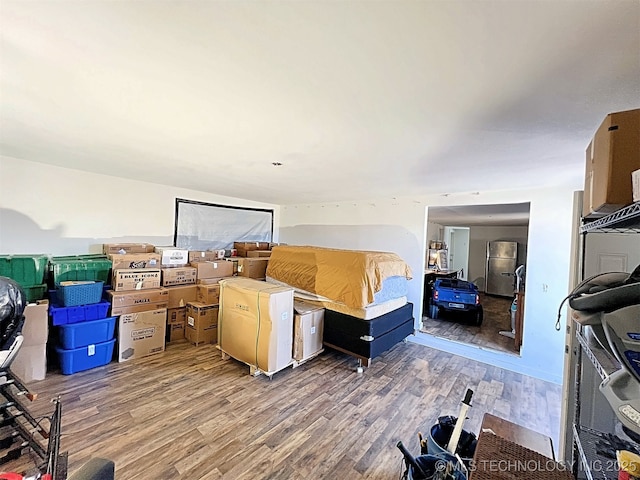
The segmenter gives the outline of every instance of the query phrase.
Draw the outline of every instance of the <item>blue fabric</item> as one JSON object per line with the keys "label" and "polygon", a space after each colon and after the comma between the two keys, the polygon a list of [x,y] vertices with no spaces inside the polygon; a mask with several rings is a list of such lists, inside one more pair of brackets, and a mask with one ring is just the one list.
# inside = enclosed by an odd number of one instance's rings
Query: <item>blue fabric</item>
{"label": "blue fabric", "polygon": [[383,281],[382,289],[374,294],[374,300],[373,304],[379,304],[394,299],[406,296],[408,292],[408,280],[403,276],[392,276]]}

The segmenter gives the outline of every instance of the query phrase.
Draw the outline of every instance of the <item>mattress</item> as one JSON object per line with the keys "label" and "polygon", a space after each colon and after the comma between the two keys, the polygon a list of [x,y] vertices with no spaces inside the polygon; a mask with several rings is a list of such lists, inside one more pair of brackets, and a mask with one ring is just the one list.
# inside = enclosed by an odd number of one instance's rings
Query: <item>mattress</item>
{"label": "mattress", "polygon": [[[391,283],[391,288],[386,292],[384,287],[380,293],[385,292],[378,297],[386,300],[373,303],[363,307],[350,307],[346,305],[306,291],[292,287],[286,283],[267,277],[266,281],[273,284],[294,289],[294,297],[297,299],[325,308],[325,309],[341,313],[361,319],[368,320],[378,317],[401,307],[407,303],[406,291],[402,296],[397,296],[406,289],[396,289],[397,284],[395,282]],[[388,281],[384,281],[384,286]]]}
{"label": "mattress", "polygon": [[357,337],[365,337],[372,340],[379,336],[392,330],[409,319],[413,319],[413,303],[407,303],[401,307],[373,319],[365,320],[338,312],[332,311],[325,311],[324,325],[325,339],[327,330],[338,333],[344,336]]}
{"label": "mattress", "polygon": [[326,346],[337,348],[342,351],[367,360],[374,358],[405,338],[414,333],[414,319],[412,315],[413,306],[410,302],[406,305],[386,314],[371,320],[363,320],[336,312],[325,311],[325,318],[323,338],[323,342]]}
{"label": "mattress", "polygon": [[332,249],[308,246],[275,246],[272,251],[266,274],[269,279],[281,282],[299,291],[316,295],[321,299],[333,301],[354,308],[362,308],[375,303],[379,303],[402,296],[406,296],[407,288],[406,282],[411,279],[411,271],[408,265],[395,253]]}
{"label": "mattress", "polygon": [[[414,333],[414,319],[411,318],[395,328],[379,337],[374,341],[366,341],[358,338],[350,337],[338,337],[334,338],[335,333],[325,331],[324,344],[329,347],[335,347],[344,352],[365,359],[373,359]],[[369,362],[365,362],[365,366],[369,366]]]}

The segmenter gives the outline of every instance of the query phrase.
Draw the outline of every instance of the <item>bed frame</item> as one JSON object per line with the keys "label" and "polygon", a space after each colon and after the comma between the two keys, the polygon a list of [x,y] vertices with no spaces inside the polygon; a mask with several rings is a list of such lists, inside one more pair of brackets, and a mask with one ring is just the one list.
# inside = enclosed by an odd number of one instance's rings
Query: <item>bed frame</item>
{"label": "bed frame", "polygon": [[415,332],[414,330],[413,303],[407,303],[402,307],[370,320],[365,320],[330,310],[325,310],[323,341],[324,346],[349,354],[359,360],[359,365],[368,367],[373,359]]}

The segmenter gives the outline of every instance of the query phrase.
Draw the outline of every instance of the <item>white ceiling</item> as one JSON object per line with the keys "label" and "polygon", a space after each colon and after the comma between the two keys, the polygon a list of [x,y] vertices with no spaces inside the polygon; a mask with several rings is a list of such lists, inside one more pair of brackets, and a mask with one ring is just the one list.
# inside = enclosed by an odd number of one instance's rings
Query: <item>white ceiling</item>
{"label": "white ceiling", "polygon": [[302,203],[563,185],[579,188],[584,172],[584,149],[606,113],[640,107],[640,2],[636,0],[364,1],[16,1],[0,0],[1,52],[0,155],[279,204]]}

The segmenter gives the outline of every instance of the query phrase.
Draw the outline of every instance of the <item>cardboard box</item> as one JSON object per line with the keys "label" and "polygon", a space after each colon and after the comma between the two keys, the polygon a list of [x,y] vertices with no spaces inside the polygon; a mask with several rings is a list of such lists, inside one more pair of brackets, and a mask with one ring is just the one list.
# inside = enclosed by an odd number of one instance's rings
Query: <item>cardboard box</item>
{"label": "cardboard box", "polygon": [[224,260],[212,261],[196,262],[190,265],[197,270],[197,279],[212,278],[217,278],[231,276],[233,275],[233,266],[230,262]]}
{"label": "cardboard box", "polygon": [[22,345],[19,350],[16,356],[13,360],[10,367],[11,372],[23,382],[28,383],[39,380],[44,380],[46,375],[47,365],[47,357],[46,353],[47,347],[46,343],[35,345]]}
{"label": "cardboard box", "polygon": [[218,250],[196,251],[191,251],[191,249],[188,253],[188,262],[189,264],[197,262],[209,261],[213,261],[218,260]]}
{"label": "cardboard box", "polygon": [[28,346],[42,345],[47,343],[48,337],[48,327],[49,321],[48,312],[49,304],[48,300],[39,300],[34,303],[27,304],[24,310],[25,320],[22,328],[23,342],[21,348]]}
{"label": "cardboard box", "polygon": [[238,271],[238,264],[241,257],[229,257],[231,258],[226,258],[225,261],[229,262],[232,266],[232,274],[228,276],[231,276],[236,275]]}
{"label": "cardboard box", "polygon": [[266,271],[269,259],[270,258],[244,258],[240,257],[238,260],[238,268],[237,272],[238,276],[257,279],[264,279],[266,276]]}
{"label": "cardboard box", "polygon": [[188,254],[189,254],[188,250],[184,249],[177,248],[172,246],[164,246],[160,247],[156,246],[155,248],[155,252],[161,254],[161,265],[166,266],[181,266],[189,264]]}
{"label": "cardboard box", "polygon": [[212,278],[201,279],[197,280],[197,284],[202,285],[210,285],[217,284],[222,280],[233,277],[229,276],[228,277]]}
{"label": "cardboard box", "polygon": [[246,257],[251,258],[258,258],[267,257],[267,258],[271,256],[271,250],[249,250],[251,251],[247,251],[247,253]]}
{"label": "cardboard box", "polygon": [[600,125],[586,151],[586,165],[583,207],[583,218],[593,218],[611,213],[633,202],[631,174],[634,170],[640,169],[640,109],[626,111],[609,114]]}
{"label": "cardboard box", "polygon": [[165,309],[154,310],[123,315],[119,317],[118,344],[118,361],[121,362],[136,358],[140,358],[164,351],[165,347],[165,341],[167,310]]}
{"label": "cardboard box", "polygon": [[[168,302],[169,298],[169,293],[167,289],[159,288],[154,289],[134,291],[115,292],[112,290],[107,291],[107,294],[112,305],[112,310],[124,307],[149,305],[160,302]],[[119,313],[111,314],[115,316]],[[151,308],[147,308],[149,311]]]}
{"label": "cardboard box", "polygon": [[185,286],[176,286],[165,288],[168,292],[169,297],[168,304],[169,302],[168,308],[171,309],[181,307],[186,307],[187,303],[196,301],[197,294],[196,285],[187,285]]}
{"label": "cardboard box", "polygon": [[195,284],[197,271],[195,267],[186,266],[184,267],[162,268],[162,286],[166,287],[180,285]]}
{"label": "cardboard box", "polygon": [[168,309],[168,301],[164,301],[154,302],[142,304],[119,307],[111,307],[110,316],[118,316],[133,313],[137,313],[151,310],[164,309]]}
{"label": "cardboard box", "polygon": [[202,343],[217,343],[218,337],[218,323],[219,305],[208,305],[198,302],[191,302],[187,304],[186,313],[185,338],[196,346]]}
{"label": "cardboard box", "polygon": [[222,351],[234,358],[253,366],[264,372],[274,372],[289,366],[292,361],[293,337],[293,289],[246,278],[237,277],[221,281],[219,332],[219,345]]}
{"label": "cardboard box", "polygon": [[185,321],[177,323],[172,323],[167,325],[166,340],[168,343],[177,341],[185,338]]}
{"label": "cardboard box", "polygon": [[246,257],[248,251],[257,250],[269,250],[269,242],[234,242],[234,248],[237,252],[237,256],[242,257]]}
{"label": "cardboard box", "polygon": [[112,289],[117,292],[124,291],[129,291],[151,289],[156,289],[160,287],[160,283],[161,273],[160,269],[154,269],[146,268],[144,269],[119,269],[113,270],[112,281]]}
{"label": "cardboard box", "polygon": [[640,169],[633,172],[632,173],[632,185],[633,201],[636,202],[640,201]]}
{"label": "cardboard box", "polygon": [[294,347],[293,356],[295,360],[300,361],[306,360],[321,351],[323,347],[323,342],[324,308],[302,302],[294,301],[294,308],[295,313],[294,320]]}
{"label": "cardboard box", "polygon": [[177,323],[181,323],[186,321],[186,306],[182,307],[167,309],[167,324]]}
{"label": "cardboard box", "polygon": [[177,308],[168,309],[167,316],[167,324],[166,341],[170,342],[186,338],[185,337],[186,311],[186,307],[181,307]]}
{"label": "cardboard box", "polygon": [[153,253],[154,251],[154,245],[147,243],[115,243],[113,244],[103,244],[103,254],[108,255],[114,254]]}
{"label": "cardboard box", "polygon": [[196,301],[205,304],[218,304],[219,300],[220,284],[213,284],[211,285],[197,285],[197,290]]}
{"label": "cardboard box", "polygon": [[134,253],[130,254],[111,254],[107,257],[112,261],[112,269],[128,269],[151,268],[160,268],[160,255],[155,253]]}

